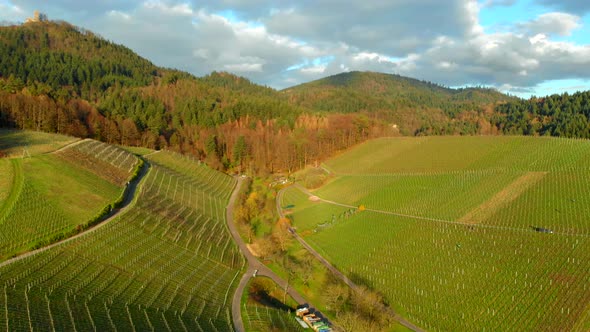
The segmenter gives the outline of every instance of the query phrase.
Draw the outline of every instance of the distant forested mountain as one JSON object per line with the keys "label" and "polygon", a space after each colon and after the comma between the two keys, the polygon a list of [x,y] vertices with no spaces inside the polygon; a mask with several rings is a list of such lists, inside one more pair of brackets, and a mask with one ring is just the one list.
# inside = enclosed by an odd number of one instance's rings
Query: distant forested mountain
{"label": "distant forested mountain", "polygon": [[304,105],[310,108],[334,112],[350,113],[350,112],[387,110],[393,112],[405,108],[425,108],[440,109],[446,114],[453,117],[463,111],[469,111],[477,108],[482,105],[509,101],[515,99],[493,89],[483,88],[472,88],[452,89],[432,83],[392,74],[369,72],[346,72],[283,90],[295,104]]}
{"label": "distant forested mountain", "polygon": [[[588,112],[583,110],[587,102],[580,100],[580,108],[571,108],[557,97],[527,101],[522,101],[490,89],[473,88],[453,89],[396,75],[354,72],[337,75],[281,91],[258,85],[232,74],[214,72],[200,79],[184,72],[158,67],[122,45],[114,44],[91,32],[64,22],[45,21],[0,27],[0,126],[46,131],[98,139],[106,142],[174,150],[195,155],[219,169],[249,170],[256,173],[281,170],[290,171],[321,160],[336,152],[373,137],[400,135],[440,135],[516,133],[587,137]],[[535,112],[527,106],[534,104],[539,108],[547,106],[549,111]]]}
{"label": "distant forested mountain", "polygon": [[435,84],[397,75],[369,72],[349,72],[328,77],[281,91],[296,105],[328,112],[377,114],[380,118],[386,118],[399,126],[403,134],[410,135],[433,134],[476,134],[489,129],[477,123],[489,119],[486,111],[498,104],[517,99],[492,89],[482,88],[474,88],[452,89]]}

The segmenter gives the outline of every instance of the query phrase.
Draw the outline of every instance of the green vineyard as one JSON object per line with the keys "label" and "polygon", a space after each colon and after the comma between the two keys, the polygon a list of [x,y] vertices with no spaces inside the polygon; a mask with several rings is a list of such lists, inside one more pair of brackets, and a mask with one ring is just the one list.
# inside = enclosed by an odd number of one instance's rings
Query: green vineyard
{"label": "green vineyard", "polygon": [[294,332],[301,331],[305,331],[294,318],[295,314],[293,313],[282,311],[278,309],[255,305],[247,305],[245,304],[242,309],[243,315],[245,315],[244,319],[247,330],[253,332],[280,331],[289,331]]}
{"label": "green vineyard", "polygon": [[312,194],[324,201],[312,202],[307,194],[295,186],[288,188],[283,196],[282,206],[295,205],[291,215],[298,231],[316,250],[357,283],[366,285],[384,294],[391,306],[415,324],[432,331],[548,331],[565,330],[586,331],[590,326],[590,178],[590,143],[582,140],[522,137],[435,137],[429,138],[380,139],[360,146],[327,162],[326,169],[332,172],[333,179]]}
{"label": "green vineyard", "polygon": [[[235,182],[232,178],[186,159],[177,160],[178,156],[162,152],[149,157],[151,167],[140,184],[139,193],[130,208],[111,221],[51,248],[0,266],[0,282],[2,290],[0,305],[0,326],[10,331],[31,330],[120,330],[222,331],[233,330],[230,315],[231,296],[239,278],[244,261],[226,229],[225,220],[225,206]],[[117,160],[117,151],[104,151],[100,156],[110,154],[105,160]],[[124,163],[112,162],[114,166],[126,170]]]}
{"label": "green vineyard", "polygon": [[[0,160],[0,168],[4,174],[0,188],[0,259],[5,259],[13,255],[39,246],[72,231],[77,227],[86,224],[123,194],[125,184],[129,179],[139,159],[124,150],[112,147],[113,152],[98,158],[84,160],[82,152],[74,152],[88,144],[99,144],[105,147],[110,147],[105,144],[89,140],[73,144],[53,153],[38,154],[22,158],[4,159]],[[40,146],[51,146],[51,144],[38,139]],[[21,136],[28,137],[25,131]],[[86,167],[94,164],[98,167]],[[13,134],[12,139],[19,137]],[[70,157],[75,153],[77,157]]]}

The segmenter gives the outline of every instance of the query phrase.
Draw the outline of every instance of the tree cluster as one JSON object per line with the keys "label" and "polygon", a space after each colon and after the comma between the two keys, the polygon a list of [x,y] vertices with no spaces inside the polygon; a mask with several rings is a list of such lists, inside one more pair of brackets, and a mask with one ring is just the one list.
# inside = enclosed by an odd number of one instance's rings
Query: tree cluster
{"label": "tree cluster", "polygon": [[502,133],[512,135],[541,135],[580,138],[590,138],[590,91],[571,94],[565,93],[561,95],[553,95],[542,98],[538,98],[534,97],[528,100],[522,100],[510,102],[496,107],[497,114],[492,118],[492,122]]}

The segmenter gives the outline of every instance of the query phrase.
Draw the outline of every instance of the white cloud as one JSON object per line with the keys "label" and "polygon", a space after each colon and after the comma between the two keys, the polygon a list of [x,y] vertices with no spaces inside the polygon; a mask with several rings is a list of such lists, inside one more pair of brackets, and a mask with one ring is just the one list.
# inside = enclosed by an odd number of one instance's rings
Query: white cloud
{"label": "white cloud", "polygon": [[540,15],[534,20],[521,24],[521,27],[529,31],[533,34],[540,34],[566,36],[571,35],[572,31],[581,27],[580,18],[581,17],[565,13],[554,12]]}
{"label": "white cloud", "polygon": [[321,74],[325,72],[327,68],[325,65],[317,65],[319,66],[306,67],[301,69],[300,71],[305,74]]}
{"label": "white cloud", "polygon": [[128,14],[116,10],[112,10],[108,12],[107,15],[112,17],[116,19],[131,20],[131,16]]}
{"label": "white cloud", "polygon": [[178,4],[174,4],[170,5],[158,0],[151,0],[143,3],[143,6],[151,10],[157,10],[162,12],[168,15],[174,15],[189,16],[194,14],[192,9],[189,4],[185,3]]}
{"label": "white cloud", "polygon": [[481,4],[481,8],[488,8],[501,6],[508,7],[513,5],[518,1],[514,0],[487,0]]}
{"label": "white cloud", "polygon": [[243,63],[241,64],[227,64],[223,66],[226,71],[233,72],[241,73],[250,72],[262,72],[262,68],[263,64],[261,63]]}
{"label": "white cloud", "polygon": [[256,82],[280,88],[349,70],[367,70],[401,74],[453,86],[480,84],[522,91],[548,80],[590,77],[590,46],[568,41],[568,36],[583,25],[580,14],[589,7],[590,1],[534,0],[548,7],[547,12],[527,22],[509,23],[502,32],[487,33],[480,23],[480,11],[496,6],[512,6],[516,0],[362,0],[271,1],[267,0],[116,0],[92,1],[53,0],[49,3],[32,0],[0,0],[0,18],[24,20],[35,8],[48,13],[50,18],[63,19],[92,30],[115,42],[124,44],[159,65],[187,70],[197,75],[203,75],[215,70],[231,71],[245,76]]}

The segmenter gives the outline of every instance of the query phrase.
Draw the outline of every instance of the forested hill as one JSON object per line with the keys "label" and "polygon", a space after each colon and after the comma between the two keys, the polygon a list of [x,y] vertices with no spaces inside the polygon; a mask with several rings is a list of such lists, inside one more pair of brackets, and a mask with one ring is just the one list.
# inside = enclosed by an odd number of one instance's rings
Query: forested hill
{"label": "forested hill", "polygon": [[64,22],[40,22],[0,28],[0,75],[6,77],[12,75],[24,84],[41,83],[38,88],[45,92],[66,97],[80,96],[86,98],[92,98],[105,91],[108,87],[118,84],[122,86],[138,86],[151,84],[161,73],[156,66],[135,54],[130,49],[107,41],[89,31],[81,29]]}
{"label": "forested hill", "polygon": [[[0,126],[60,133],[81,137],[90,137],[110,143],[170,149],[193,154],[219,169],[251,170],[256,173],[281,170],[290,171],[321,160],[336,152],[373,137],[397,135],[435,135],[519,133],[584,136],[581,129],[542,129],[558,127],[556,123],[581,124],[589,118],[587,113],[571,113],[566,104],[561,104],[559,113],[526,113],[526,103],[489,89],[450,89],[430,83],[394,75],[355,72],[337,75],[282,91],[264,87],[232,74],[214,72],[200,79],[184,72],[158,67],[124,46],[115,44],[91,32],[64,22],[45,21],[0,27]],[[547,102],[550,108],[558,104]]]}
{"label": "forested hill", "polygon": [[[329,112],[342,112],[346,113],[357,112],[377,113],[388,117],[401,124],[406,134],[418,134],[422,133],[435,134],[476,133],[479,128],[469,126],[478,122],[471,112],[481,113],[485,109],[501,103],[517,99],[501,93],[494,89],[480,88],[472,88],[452,89],[431,83],[397,75],[371,72],[349,72],[339,74],[286,89],[282,91],[293,104]],[[421,125],[407,126],[402,124],[415,123]]]}
{"label": "forested hill", "polygon": [[[227,73],[213,73],[201,79],[187,73],[158,67],[121,45],[114,44],[91,32],[64,22],[45,21],[0,27],[0,126],[56,132],[82,137],[91,137],[111,143],[173,149],[210,159],[211,164],[220,168],[251,166],[257,170],[293,167],[300,164],[299,158],[285,156],[277,162],[272,162],[271,144],[275,135],[288,136],[301,123],[312,119],[299,119],[299,115],[312,112],[291,105],[275,90],[254,84],[246,79]],[[234,153],[233,148],[237,141],[243,152]],[[329,145],[337,149],[347,142]],[[289,154],[296,150],[285,147]],[[267,152],[258,153],[263,147]]]}
{"label": "forested hill", "polygon": [[503,133],[514,135],[540,135],[570,137],[581,138],[590,138],[590,91],[571,94],[565,93],[561,95],[553,95],[541,98],[532,98],[528,100],[520,100],[501,105],[496,108],[497,114],[492,121],[494,125],[501,129]]}
{"label": "forested hill", "polygon": [[440,108],[447,114],[453,116],[462,111],[475,109],[482,105],[508,101],[515,99],[493,89],[477,88],[452,89],[429,82],[422,81],[398,75],[372,72],[359,72],[355,71],[335,75],[286,89],[282,92],[289,96],[293,103],[316,109],[341,112],[376,111],[385,109],[393,111],[408,107],[419,107]]}

